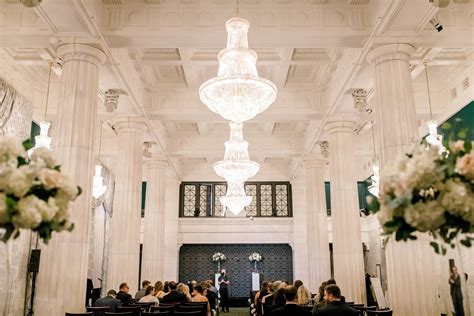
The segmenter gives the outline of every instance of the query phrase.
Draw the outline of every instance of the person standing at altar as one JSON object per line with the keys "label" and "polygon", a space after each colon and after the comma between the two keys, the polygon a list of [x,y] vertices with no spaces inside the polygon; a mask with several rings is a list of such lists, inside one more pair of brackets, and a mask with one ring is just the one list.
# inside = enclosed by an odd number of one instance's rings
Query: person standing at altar
{"label": "person standing at altar", "polygon": [[221,274],[218,279],[219,287],[219,291],[221,299],[221,304],[222,312],[229,312],[229,293],[228,289],[230,282],[225,269],[221,269]]}
{"label": "person standing at altar", "polygon": [[453,304],[455,311],[455,315],[458,316],[464,316],[463,299],[463,297],[461,287],[461,279],[456,266],[452,266],[449,280],[450,286],[450,292],[452,299]]}

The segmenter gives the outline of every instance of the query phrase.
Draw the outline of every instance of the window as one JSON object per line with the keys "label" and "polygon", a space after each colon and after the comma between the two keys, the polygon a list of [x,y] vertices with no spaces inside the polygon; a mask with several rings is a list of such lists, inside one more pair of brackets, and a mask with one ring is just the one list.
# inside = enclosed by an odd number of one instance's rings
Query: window
{"label": "window", "polygon": [[[246,207],[244,211],[247,217],[292,217],[291,188],[290,182],[249,182],[245,184],[246,194],[252,198],[251,204]],[[225,196],[228,184],[219,182],[182,182],[180,189],[180,217],[220,217],[225,216],[225,208],[220,201],[220,197]]]}

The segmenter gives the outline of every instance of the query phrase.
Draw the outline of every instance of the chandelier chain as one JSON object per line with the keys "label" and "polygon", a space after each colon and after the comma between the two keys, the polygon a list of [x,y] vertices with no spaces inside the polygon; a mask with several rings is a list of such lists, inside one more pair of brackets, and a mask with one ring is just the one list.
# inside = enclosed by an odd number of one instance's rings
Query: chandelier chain
{"label": "chandelier chain", "polygon": [[425,71],[426,84],[428,96],[429,109],[430,113],[430,120],[434,119],[433,118],[432,109],[432,105],[430,92],[429,83],[428,69],[428,65],[427,61],[424,61],[423,63]]}
{"label": "chandelier chain", "polygon": [[240,4],[240,0],[236,0],[236,17],[240,16],[239,15]]}
{"label": "chandelier chain", "polygon": [[50,89],[51,77],[52,73],[52,69],[53,61],[48,61],[49,68],[48,81],[47,88],[47,92],[45,106],[44,120],[46,121],[47,119],[47,114],[49,99]]}

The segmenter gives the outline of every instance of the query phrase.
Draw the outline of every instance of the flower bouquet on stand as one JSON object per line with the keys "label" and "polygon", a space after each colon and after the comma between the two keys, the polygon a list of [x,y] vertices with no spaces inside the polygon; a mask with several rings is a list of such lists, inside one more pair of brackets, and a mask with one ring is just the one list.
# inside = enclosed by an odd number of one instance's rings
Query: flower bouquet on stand
{"label": "flower bouquet on stand", "polygon": [[257,263],[262,261],[263,259],[263,258],[259,253],[255,252],[254,252],[249,256],[249,260],[254,263],[255,272],[258,273],[257,264]]}
{"label": "flower bouquet on stand", "polygon": [[226,256],[222,253],[221,252],[217,252],[213,254],[212,259],[213,262],[217,262],[218,268],[218,274],[220,271],[220,263],[227,260]]}
{"label": "flower bouquet on stand", "polygon": [[396,241],[416,239],[415,232],[426,232],[431,234],[433,239],[430,243],[436,253],[446,254],[446,245],[454,249],[458,239],[465,247],[470,247],[474,238],[474,156],[473,143],[461,140],[452,141],[446,141],[444,146],[449,150],[442,153],[435,147],[428,147],[424,144],[420,144],[410,153],[399,159],[384,166],[381,175],[380,197],[368,196],[369,209],[376,214],[386,235],[395,235]]}
{"label": "flower bouquet on stand", "polygon": [[0,229],[3,229],[2,241],[6,243],[11,238],[18,238],[21,229],[27,229],[38,233],[39,237],[47,244],[53,232],[59,232],[65,230],[71,231],[74,226],[70,221],[70,204],[81,192],[80,187],[76,186],[67,175],[63,174],[60,167],[53,158],[51,151],[45,148],[36,148],[29,159],[26,151],[32,147],[29,141],[22,143],[13,138],[5,137],[0,137]]}

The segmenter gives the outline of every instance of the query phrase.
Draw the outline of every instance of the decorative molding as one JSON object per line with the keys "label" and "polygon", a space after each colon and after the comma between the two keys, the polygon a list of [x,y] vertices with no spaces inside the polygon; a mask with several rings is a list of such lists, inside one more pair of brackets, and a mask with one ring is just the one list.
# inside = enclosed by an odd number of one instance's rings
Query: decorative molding
{"label": "decorative molding", "polygon": [[112,113],[118,108],[119,90],[109,89],[104,92],[104,105],[106,109],[107,112]]}
{"label": "decorative molding", "polygon": [[355,89],[351,89],[351,93],[353,98],[354,104],[354,108],[356,108],[359,112],[363,112],[367,110],[367,98],[368,94],[366,90],[364,89],[357,88]]}

